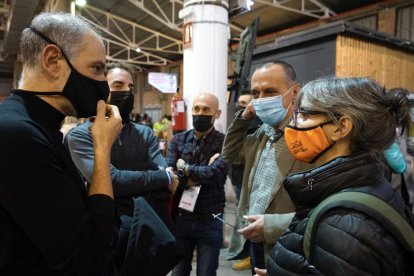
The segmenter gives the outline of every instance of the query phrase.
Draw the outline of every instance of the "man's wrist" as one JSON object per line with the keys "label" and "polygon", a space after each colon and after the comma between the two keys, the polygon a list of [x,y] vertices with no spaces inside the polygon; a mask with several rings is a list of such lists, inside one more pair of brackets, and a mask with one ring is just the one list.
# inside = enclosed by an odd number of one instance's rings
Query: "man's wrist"
{"label": "man's wrist", "polygon": [[181,178],[182,177],[188,176],[188,169],[189,165],[187,164],[186,164],[185,165],[178,169],[178,174]]}

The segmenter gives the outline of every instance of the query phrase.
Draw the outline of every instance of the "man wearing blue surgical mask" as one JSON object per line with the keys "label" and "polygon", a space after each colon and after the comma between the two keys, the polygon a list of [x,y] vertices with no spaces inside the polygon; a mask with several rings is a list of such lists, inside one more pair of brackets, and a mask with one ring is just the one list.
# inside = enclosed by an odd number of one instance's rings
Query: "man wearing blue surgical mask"
{"label": "man wearing blue surgical mask", "polygon": [[[238,229],[233,229],[228,252],[228,260],[240,259],[250,254],[252,272],[254,275],[254,267],[265,268],[265,261],[268,255],[268,249],[273,246],[282,232],[286,229],[293,217],[295,208],[293,204],[283,187],[282,182],[288,174],[310,168],[309,165],[295,160],[288,151],[283,137],[284,129],[291,119],[295,105],[296,97],[301,87],[296,81],[296,74],[291,65],[283,61],[274,61],[259,66],[255,71],[251,80],[251,90],[254,100],[242,111],[237,112],[232,123],[229,127],[225,140],[222,153],[223,158],[234,164],[240,164],[245,166],[245,170],[237,213],[238,217],[245,217],[250,223],[246,226],[239,222]],[[259,117],[264,124],[251,135],[243,136],[255,116]]]}

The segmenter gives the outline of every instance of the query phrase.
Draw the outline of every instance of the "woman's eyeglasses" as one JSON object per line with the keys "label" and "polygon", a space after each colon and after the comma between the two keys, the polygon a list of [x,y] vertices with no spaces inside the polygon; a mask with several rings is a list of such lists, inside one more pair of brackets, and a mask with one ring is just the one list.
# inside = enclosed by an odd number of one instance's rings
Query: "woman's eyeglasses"
{"label": "woman's eyeglasses", "polygon": [[[233,224],[237,223],[236,222],[236,220],[240,221],[243,225],[243,227],[248,225],[249,223],[249,221],[243,218],[239,218],[235,212],[226,212],[222,213],[212,214],[213,218],[213,219],[217,219],[228,225],[233,228],[237,229],[241,229]],[[233,223],[227,222],[231,220],[234,221]],[[234,217],[232,220],[231,216],[235,216]],[[224,217],[223,215],[224,213]]]}
{"label": "woman's eyeglasses", "polygon": [[[294,125],[296,128],[298,121],[298,119],[301,120],[305,119],[307,116],[312,115],[326,115],[330,114],[328,112],[312,110],[304,109],[296,109],[294,110],[293,119]],[[339,115],[340,114],[334,113],[333,114],[335,118],[339,118],[341,116]]]}

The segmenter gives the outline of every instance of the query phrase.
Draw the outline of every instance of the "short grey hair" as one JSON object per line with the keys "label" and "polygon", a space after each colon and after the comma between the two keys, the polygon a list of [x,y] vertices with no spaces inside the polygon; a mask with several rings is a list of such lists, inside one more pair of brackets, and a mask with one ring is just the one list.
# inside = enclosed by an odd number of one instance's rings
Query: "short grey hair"
{"label": "short grey hair", "polygon": [[[58,45],[70,61],[76,56],[84,36],[87,32],[94,32],[99,38],[101,36],[98,30],[88,23],[81,19],[68,13],[41,13],[32,20],[30,27],[34,28],[46,36]],[[33,68],[37,63],[40,55],[43,49],[49,43],[36,34],[29,28],[25,28],[22,33],[20,44],[20,48],[23,64]]]}
{"label": "short grey hair", "polygon": [[331,77],[314,80],[308,83],[303,87],[297,99],[297,106],[300,108],[326,112],[331,119],[335,122],[339,116],[346,116],[350,118],[353,124],[353,128],[351,132],[351,141],[350,150],[352,154],[359,151],[368,151],[377,156],[385,149],[389,147],[395,138],[396,132],[396,127],[407,121],[409,101],[407,97],[400,93],[391,93],[387,94],[384,88],[375,81],[367,78],[342,78]]}

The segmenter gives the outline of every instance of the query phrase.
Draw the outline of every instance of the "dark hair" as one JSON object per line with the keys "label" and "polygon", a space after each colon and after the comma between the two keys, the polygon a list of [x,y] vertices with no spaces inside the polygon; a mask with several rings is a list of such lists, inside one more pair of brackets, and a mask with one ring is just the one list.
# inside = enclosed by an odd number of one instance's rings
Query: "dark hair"
{"label": "dark hair", "polygon": [[133,66],[127,63],[113,62],[109,62],[111,63],[106,64],[106,70],[107,72],[113,69],[120,68],[118,69],[122,69],[128,72],[131,76],[134,81],[135,70]]}
{"label": "dark hair", "polygon": [[399,90],[391,93],[386,93],[385,89],[375,81],[367,78],[342,78],[330,77],[315,80],[308,83],[303,87],[297,99],[297,106],[301,108],[307,108],[328,113],[332,120],[336,120],[337,115],[342,116],[346,116],[351,119],[353,126],[350,136],[350,151],[353,153],[363,150],[368,151],[374,154],[378,154],[391,145],[395,138],[396,134],[396,127],[399,126],[408,129],[409,108],[411,104],[407,97],[407,95]]}
{"label": "dark hair", "polygon": [[387,94],[387,95],[391,103],[391,109],[395,115],[395,121],[397,125],[401,127],[400,135],[402,135],[409,132],[410,124],[410,117],[404,115],[411,112],[410,110],[414,105],[413,101],[408,98],[409,91],[403,88],[399,87],[395,87],[390,89]]}
{"label": "dark hair", "polygon": [[259,66],[256,70],[261,69],[266,69],[275,65],[279,65],[280,66],[283,68],[286,75],[291,82],[296,82],[296,73],[292,66],[288,63],[284,61],[280,60],[274,60],[276,61],[267,62]]}

